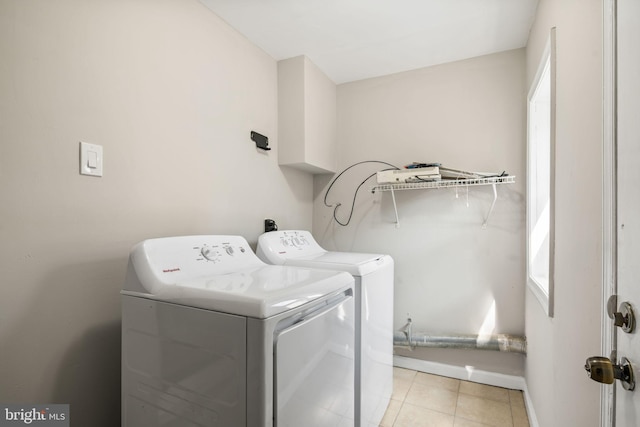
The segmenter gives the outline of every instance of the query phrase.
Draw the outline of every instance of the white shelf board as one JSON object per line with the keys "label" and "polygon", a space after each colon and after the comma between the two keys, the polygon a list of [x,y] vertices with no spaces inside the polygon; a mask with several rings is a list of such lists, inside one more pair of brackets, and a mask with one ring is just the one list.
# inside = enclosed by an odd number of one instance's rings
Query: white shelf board
{"label": "white shelf board", "polygon": [[503,184],[515,183],[515,176],[503,176],[501,177],[488,177],[478,178],[456,179],[445,179],[434,181],[426,181],[406,183],[386,184],[380,184],[372,187],[372,192],[381,191],[409,190],[420,189],[441,188],[460,187],[484,185]]}
{"label": "white shelf board", "polygon": [[424,181],[407,183],[385,184],[379,184],[371,188],[372,193],[379,192],[391,191],[393,204],[396,218],[396,227],[399,227],[399,217],[394,192],[397,190],[407,190],[430,189],[477,186],[484,185],[491,185],[493,188],[493,201],[485,219],[482,225],[483,229],[487,227],[487,223],[495,205],[497,198],[497,192],[496,185],[501,184],[508,184],[515,183],[515,176],[507,175],[509,176],[502,176],[459,179],[448,179],[432,181]]}

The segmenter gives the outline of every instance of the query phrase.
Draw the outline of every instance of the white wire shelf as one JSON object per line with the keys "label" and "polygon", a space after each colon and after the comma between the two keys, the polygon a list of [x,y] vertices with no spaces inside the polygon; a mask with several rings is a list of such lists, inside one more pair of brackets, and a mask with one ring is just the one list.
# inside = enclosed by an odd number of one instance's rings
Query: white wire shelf
{"label": "white wire shelf", "polygon": [[396,201],[394,192],[397,190],[412,190],[423,189],[463,187],[486,185],[491,185],[493,189],[493,200],[488,212],[482,225],[482,229],[486,229],[488,221],[497,200],[497,192],[496,185],[501,184],[508,184],[515,183],[515,176],[507,176],[458,179],[449,179],[433,181],[424,181],[408,183],[384,184],[379,184],[371,188],[372,193],[379,191],[381,192],[390,191],[392,198],[396,219],[396,227],[399,228],[400,224]]}
{"label": "white wire shelf", "polygon": [[439,188],[462,187],[484,185],[506,184],[515,183],[515,176],[504,176],[500,177],[488,177],[478,178],[456,179],[446,179],[435,181],[424,181],[408,183],[384,184],[379,184],[371,188],[372,193],[379,191],[384,192],[384,191],[407,190],[422,189]]}

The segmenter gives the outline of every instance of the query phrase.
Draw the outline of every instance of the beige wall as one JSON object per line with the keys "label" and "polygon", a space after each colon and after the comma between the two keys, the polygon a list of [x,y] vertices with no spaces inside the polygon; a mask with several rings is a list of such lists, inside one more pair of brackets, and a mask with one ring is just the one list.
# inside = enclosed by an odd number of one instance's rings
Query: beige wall
{"label": "beige wall", "polygon": [[541,0],[527,48],[527,85],[532,83],[551,27],[557,27],[556,201],[555,318],[547,318],[536,298],[528,291],[526,297],[526,329],[528,341],[528,356],[526,360],[526,379],[539,424],[546,427],[577,426],[599,426],[599,386],[587,378],[583,369],[585,358],[600,353],[600,332],[602,255],[602,1]]}
{"label": "beige wall", "polygon": [[[72,425],[113,427],[119,423],[120,329],[119,290],[123,282],[128,252],[133,244],[145,238],[184,234],[240,234],[255,242],[266,217],[275,217],[282,228],[311,228],[312,209],[312,177],[277,167],[277,64],[195,0],[76,1],[72,0],[0,0],[0,266],[2,295],[0,299],[0,402],[71,403]],[[78,174],[78,144],[80,140],[104,146],[104,178],[85,177]],[[258,152],[249,137],[251,129],[267,135],[274,150],[268,153]]]}
{"label": "beige wall", "polygon": [[[498,200],[486,230],[481,227],[490,206],[493,192],[490,186],[470,188],[468,194],[465,189],[452,189],[404,191],[396,193],[401,226],[397,229],[390,193],[371,194],[372,179],[360,190],[351,224],[342,228],[332,221],[333,208],[324,207],[323,200],[329,177],[315,177],[314,234],[328,249],[392,254],[395,261],[395,328],[402,328],[408,316],[412,318],[415,330],[439,334],[476,334],[480,332],[524,334],[524,244],[525,50],[520,49],[337,86],[339,171],[358,161],[376,159],[400,166],[413,162],[439,162],[448,167],[468,170],[501,172],[505,170],[516,177],[516,184],[498,186]],[[411,357],[501,373],[523,375],[523,358],[519,355],[490,352],[416,350],[409,353],[397,351]],[[384,165],[362,165],[347,171],[332,189],[327,202],[343,204],[336,213],[341,221],[347,221],[354,191],[361,181]]]}

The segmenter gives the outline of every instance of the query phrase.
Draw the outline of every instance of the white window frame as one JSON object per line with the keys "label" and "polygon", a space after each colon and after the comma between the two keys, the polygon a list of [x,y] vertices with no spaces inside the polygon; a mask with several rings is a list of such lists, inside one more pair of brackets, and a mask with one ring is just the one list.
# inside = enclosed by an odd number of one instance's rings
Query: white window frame
{"label": "white window frame", "polygon": [[[527,100],[527,213],[526,247],[527,285],[529,289],[535,296],[548,316],[553,318],[554,286],[555,214],[555,145],[556,123],[556,69],[555,28],[552,28],[535,77],[530,88]],[[531,121],[536,120],[534,106],[541,97],[546,97],[544,90],[548,90],[549,102],[548,109],[549,114],[548,121],[549,136],[548,141],[548,167],[548,176],[541,178],[545,184],[541,191],[548,191],[548,215],[538,213],[539,207],[538,186],[540,182],[535,173],[540,172],[536,166],[540,152],[537,145],[541,140],[536,138],[536,127]],[[542,265],[547,277],[541,277],[536,272],[540,267],[540,261],[535,259],[538,252],[531,249],[534,244],[538,248],[541,244],[539,227],[543,227],[544,232],[548,230],[548,235],[543,244],[548,247],[548,265],[545,258]],[[549,189],[545,188],[548,179]],[[548,83],[548,89],[544,87]]]}

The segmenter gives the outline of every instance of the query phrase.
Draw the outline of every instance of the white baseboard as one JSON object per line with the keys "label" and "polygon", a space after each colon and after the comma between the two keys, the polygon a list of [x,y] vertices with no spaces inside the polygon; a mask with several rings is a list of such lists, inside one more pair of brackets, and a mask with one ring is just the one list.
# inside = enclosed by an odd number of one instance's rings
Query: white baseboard
{"label": "white baseboard", "polygon": [[535,412],[533,408],[533,404],[525,380],[525,387],[523,391],[527,413],[529,420],[530,427],[539,427],[539,425]]}
{"label": "white baseboard", "polygon": [[524,398],[530,425],[532,427],[539,427],[532,403],[524,377],[514,375],[510,375],[456,366],[400,356],[394,356],[394,366],[442,376],[480,383],[495,386],[523,391]]}

